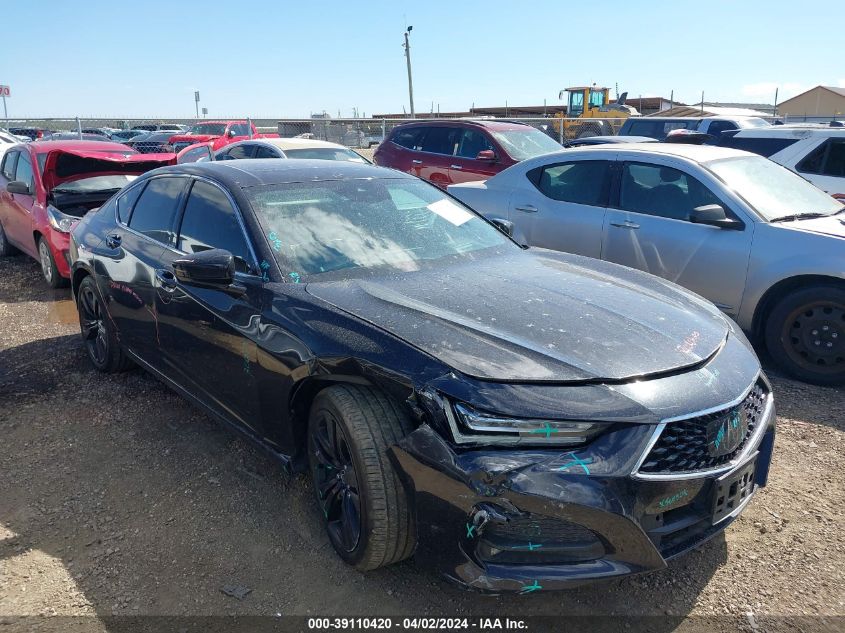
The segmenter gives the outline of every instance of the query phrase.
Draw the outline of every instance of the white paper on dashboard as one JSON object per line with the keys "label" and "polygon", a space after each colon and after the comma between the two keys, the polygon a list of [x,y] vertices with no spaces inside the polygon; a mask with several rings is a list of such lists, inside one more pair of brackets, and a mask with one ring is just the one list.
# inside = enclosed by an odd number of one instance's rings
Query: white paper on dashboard
{"label": "white paper on dashboard", "polygon": [[447,199],[443,199],[426,206],[430,210],[456,226],[459,226],[473,218],[473,214]]}

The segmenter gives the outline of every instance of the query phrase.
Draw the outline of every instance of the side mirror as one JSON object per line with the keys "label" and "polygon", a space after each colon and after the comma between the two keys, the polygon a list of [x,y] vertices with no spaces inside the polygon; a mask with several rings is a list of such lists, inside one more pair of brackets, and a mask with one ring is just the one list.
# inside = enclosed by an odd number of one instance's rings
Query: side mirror
{"label": "side mirror", "polygon": [[234,129],[230,129],[227,134],[228,136],[228,137],[232,138],[236,136],[236,133]]}
{"label": "side mirror", "polygon": [[184,284],[197,286],[217,288],[228,288],[233,282],[235,270],[234,257],[230,252],[222,249],[210,249],[191,254],[173,261],[173,268],[176,279]]}
{"label": "side mirror", "polygon": [[497,160],[496,153],[492,150],[482,150],[476,155],[476,160],[487,161],[493,162]]}
{"label": "side mirror", "polygon": [[517,243],[525,250],[529,247],[527,241],[522,233],[515,225],[512,221],[499,218],[490,218],[490,222],[498,229]]}
{"label": "side mirror", "polygon": [[705,224],[725,229],[740,230],[744,227],[743,223],[738,220],[728,217],[723,207],[717,204],[705,205],[694,208],[690,217],[691,223]]}
{"label": "side mirror", "polygon": [[32,193],[29,184],[22,181],[12,181],[7,184],[6,188],[8,192],[14,194],[31,195]]}

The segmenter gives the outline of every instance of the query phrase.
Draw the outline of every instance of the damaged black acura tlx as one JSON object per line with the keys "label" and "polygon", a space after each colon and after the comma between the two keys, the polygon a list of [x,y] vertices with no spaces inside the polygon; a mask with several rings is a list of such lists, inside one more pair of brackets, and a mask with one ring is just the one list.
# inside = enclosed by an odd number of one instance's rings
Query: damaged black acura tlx
{"label": "damaged black acura tlx", "polygon": [[710,303],[662,279],[604,262],[566,254],[526,252],[494,226],[431,185],[395,171],[350,162],[253,160],[201,163],[163,168],[143,175],[75,228],[72,241],[73,283],[87,352],[98,369],[115,372],[135,362],[211,413],[270,448],[292,470],[310,470],[331,543],[342,558],[359,569],[374,569],[414,555],[421,564],[433,564],[455,582],[479,590],[529,593],[666,567],[667,560],[707,540],[732,522],[767,478],[776,429],[772,390],[745,335]]}

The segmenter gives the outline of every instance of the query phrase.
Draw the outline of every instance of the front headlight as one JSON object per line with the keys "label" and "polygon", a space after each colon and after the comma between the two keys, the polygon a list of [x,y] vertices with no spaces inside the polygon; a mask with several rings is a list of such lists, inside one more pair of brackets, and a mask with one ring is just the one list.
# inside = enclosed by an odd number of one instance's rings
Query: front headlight
{"label": "front headlight", "polygon": [[446,405],[446,413],[455,441],[460,444],[486,444],[571,446],[585,444],[607,428],[608,423],[602,423],[579,421],[535,419],[504,417],[478,411],[464,404]]}
{"label": "front headlight", "polygon": [[49,206],[47,210],[48,220],[51,227],[57,231],[64,233],[70,233],[75,225],[79,222],[79,218],[66,215],[54,207]]}

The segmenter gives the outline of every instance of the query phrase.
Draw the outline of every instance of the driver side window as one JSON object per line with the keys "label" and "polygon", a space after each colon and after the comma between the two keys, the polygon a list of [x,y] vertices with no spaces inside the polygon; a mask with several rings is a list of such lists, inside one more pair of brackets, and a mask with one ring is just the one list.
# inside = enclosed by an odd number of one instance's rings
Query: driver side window
{"label": "driver side window", "polygon": [[623,167],[619,196],[619,209],[671,219],[688,221],[693,210],[697,207],[714,204],[725,206],[708,188],[695,178],[677,169],[659,165],[639,163],[625,163]]}

